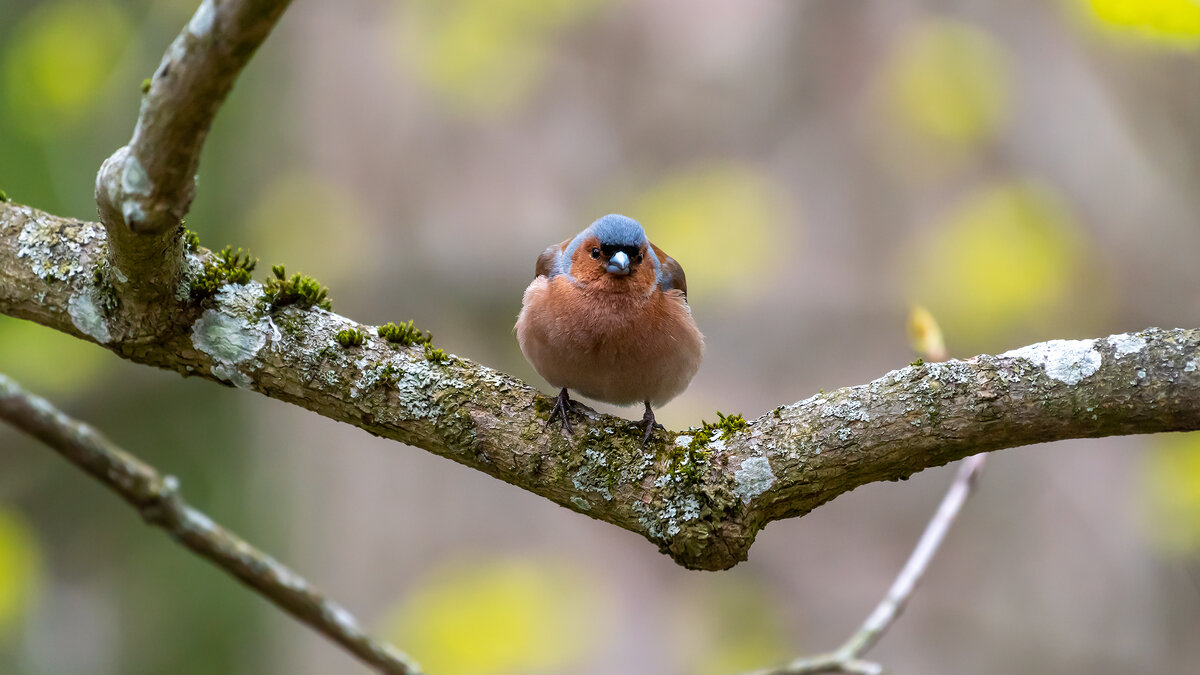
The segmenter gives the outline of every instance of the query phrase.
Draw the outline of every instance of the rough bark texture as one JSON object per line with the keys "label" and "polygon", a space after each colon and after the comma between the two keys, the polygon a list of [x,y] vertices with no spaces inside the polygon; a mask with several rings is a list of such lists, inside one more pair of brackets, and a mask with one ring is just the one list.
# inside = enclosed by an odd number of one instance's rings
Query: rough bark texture
{"label": "rough bark texture", "polygon": [[149,321],[160,325],[167,320],[158,314],[164,299],[158,292],[177,283],[180,272],[180,242],[176,232],[194,197],[196,172],[203,143],[210,126],[236,78],[288,5],[290,0],[203,0],[191,20],[167,49],[144,94],[132,139],[106,160],[97,175],[96,198],[100,214],[112,244],[108,252],[123,295],[146,299],[140,308],[155,315]]}
{"label": "rough bark texture", "polygon": [[[1155,329],[1091,340],[1055,340],[998,355],[899,368],[868,384],[820,394],[774,410],[747,425],[728,424],[716,429],[660,432],[644,447],[638,430],[619,418],[592,413],[577,421],[573,438],[545,425],[551,399],[521,381],[458,357],[432,361],[418,347],[397,347],[377,337],[375,329],[322,309],[289,306],[270,311],[259,283],[227,284],[197,302],[191,291],[214,256],[205,250],[186,254],[178,287],[161,291],[175,300],[162,311],[150,314],[120,293],[105,254],[109,239],[100,224],[72,222],[12,203],[0,205],[0,312],[28,319],[98,343],[124,358],[257,391],[379,435],[429,450],[545,497],[561,505],[643,535],[680,564],[699,569],[726,569],[744,560],[757,532],[771,520],[800,516],[836,496],[868,482],[897,479],[980,452],[1060,439],[1200,429],[1200,329]],[[337,332],[359,327],[367,338],[361,346],[342,347]]]}

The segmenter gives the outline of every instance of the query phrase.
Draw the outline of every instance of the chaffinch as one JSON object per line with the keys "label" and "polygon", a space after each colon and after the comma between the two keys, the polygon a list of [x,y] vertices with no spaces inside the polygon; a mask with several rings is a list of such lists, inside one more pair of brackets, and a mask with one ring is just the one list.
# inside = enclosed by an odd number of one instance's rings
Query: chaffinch
{"label": "chaffinch", "polygon": [[703,339],[686,301],[686,279],[681,265],[648,240],[640,223],[627,217],[611,213],[597,220],[573,238],[547,248],[537,259],[534,280],[524,292],[522,308],[515,327],[521,351],[541,376],[560,391],[548,420],[561,413],[564,432],[573,433],[567,414],[575,409],[568,388],[588,398],[619,405],[644,404],[645,443],[657,425],[651,405],[662,406],[686,389],[702,361]]}

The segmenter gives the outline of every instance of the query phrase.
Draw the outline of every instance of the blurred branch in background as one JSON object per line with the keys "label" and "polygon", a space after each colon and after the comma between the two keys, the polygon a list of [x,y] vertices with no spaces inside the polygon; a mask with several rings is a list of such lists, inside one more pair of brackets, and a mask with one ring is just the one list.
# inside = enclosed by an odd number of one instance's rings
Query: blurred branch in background
{"label": "blurred branch in background", "polygon": [[70,418],[45,400],[26,391],[6,376],[0,373],[0,418],[44,443],[128,502],[147,522],[168,532],[175,541],[208,560],[303,623],[326,636],[378,671],[390,675],[417,675],[420,670],[407,656],[386,643],[376,641],[365,633],[348,611],[326,597],[297,574],[227,530],[214,523],[208,516],[185,503],[179,493],[177,479],[165,476],[115,445],[90,426]]}
{"label": "blurred branch in background", "polygon": [[923,533],[910,557],[883,599],[855,634],[850,637],[842,647],[831,653],[798,659],[775,670],[758,671],[755,675],[810,675],[820,673],[850,673],[858,675],[880,675],[885,671],[881,665],[861,659],[900,615],[975,485],[986,460],[985,453],[963,459],[955,479]]}

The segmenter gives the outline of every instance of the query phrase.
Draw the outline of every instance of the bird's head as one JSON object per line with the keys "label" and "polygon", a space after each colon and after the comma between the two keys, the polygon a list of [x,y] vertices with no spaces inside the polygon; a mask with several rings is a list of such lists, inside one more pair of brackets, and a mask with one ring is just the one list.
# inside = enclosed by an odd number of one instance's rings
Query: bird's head
{"label": "bird's head", "polygon": [[637,221],[621,215],[611,214],[599,219],[578,235],[572,243],[574,250],[570,251],[571,275],[581,281],[626,291],[644,286],[648,290],[654,285],[656,277],[651,258],[654,254],[650,251],[649,242],[642,227]]}

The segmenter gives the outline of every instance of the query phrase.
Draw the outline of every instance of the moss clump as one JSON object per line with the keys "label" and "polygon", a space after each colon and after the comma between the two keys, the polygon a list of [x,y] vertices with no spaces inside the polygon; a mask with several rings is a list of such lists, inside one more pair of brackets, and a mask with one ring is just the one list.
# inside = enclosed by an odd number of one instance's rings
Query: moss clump
{"label": "moss clump", "polygon": [[9,198],[6,192],[2,189],[0,189],[0,202],[8,202]]}
{"label": "moss clump", "polygon": [[414,327],[413,322],[409,321],[397,325],[391,322],[378,327],[377,334],[389,343],[403,346],[428,345],[432,343],[432,335],[427,331],[422,331]]}
{"label": "moss clump", "polygon": [[327,310],[332,310],[332,302],[327,297],[328,289],[311,277],[297,273],[288,279],[283,265],[272,266],[273,277],[268,279],[264,285],[264,299],[271,311],[287,305],[298,305],[304,307],[317,307]]}
{"label": "moss clump", "polygon": [[908,365],[915,367],[919,367],[924,365],[924,361],[923,358],[918,358],[912,362]]}
{"label": "moss clump", "polygon": [[337,342],[344,348],[357,347],[363,345],[366,339],[366,335],[359,328],[351,328],[339,331],[337,335]]}
{"label": "moss clump", "polygon": [[149,93],[152,83],[152,79],[148,77],[141,82],[140,88],[143,95]]}
{"label": "moss clump", "polygon": [[188,229],[184,228],[181,223],[182,238],[185,249],[191,252],[195,252],[200,247],[200,242],[198,234]]}
{"label": "moss clump", "polygon": [[695,482],[700,479],[702,466],[711,458],[711,452],[705,448],[713,441],[727,439],[732,435],[748,428],[749,424],[740,413],[728,415],[718,412],[718,422],[712,423],[703,420],[700,429],[693,428],[688,431],[693,440],[685,447],[674,446],[669,456],[669,467],[672,474],[676,476],[677,482]]}
{"label": "moss clump", "polygon": [[424,353],[426,360],[438,364],[446,362],[449,357],[442,349],[433,347],[431,343],[424,343]]}
{"label": "moss clump", "polygon": [[212,256],[205,262],[203,272],[190,288],[193,301],[199,301],[215,295],[220,287],[228,283],[245,284],[250,282],[252,273],[258,261],[241,249],[236,249],[226,246],[222,251]]}

